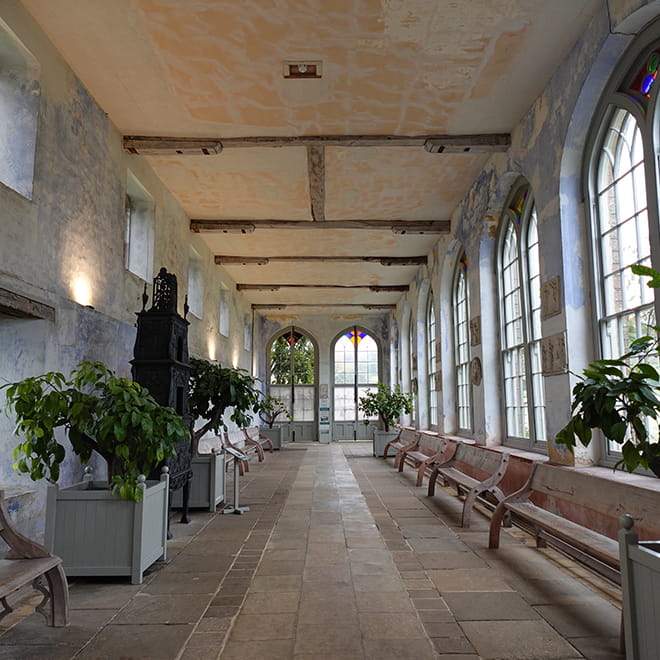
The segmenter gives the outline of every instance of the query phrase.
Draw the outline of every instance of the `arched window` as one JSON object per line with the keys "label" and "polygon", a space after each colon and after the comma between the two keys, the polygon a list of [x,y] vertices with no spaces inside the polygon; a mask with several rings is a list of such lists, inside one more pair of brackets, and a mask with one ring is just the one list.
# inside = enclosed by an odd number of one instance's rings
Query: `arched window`
{"label": "arched window", "polygon": [[458,261],[455,273],[452,299],[453,297],[454,322],[453,326],[454,336],[454,355],[456,371],[456,396],[458,431],[465,433],[472,433],[472,427],[470,364],[469,321],[469,297],[467,273],[468,264],[466,256],[463,252]]}
{"label": "arched window", "polygon": [[438,422],[438,410],[437,371],[436,340],[436,326],[435,309],[433,299],[433,293],[430,289],[428,301],[426,320],[426,334],[427,344],[426,349],[427,367],[428,389],[428,422],[430,428],[437,428]]}
{"label": "arched window", "polygon": [[501,350],[504,386],[504,403],[507,442],[526,448],[533,448],[535,444],[545,442],[545,401],[540,349],[541,327],[540,267],[536,208],[528,186],[524,186],[515,192],[505,212],[501,225],[498,266],[499,270],[501,337]]}
{"label": "arched window", "polygon": [[416,324],[414,311],[411,309],[409,321],[409,339],[408,343],[409,359],[409,377],[410,381],[409,386],[409,391],[414,394],[417,394],[417,363],[415,346],[416,348]]}
{"label": "arched window", "polygon": [[358,422],[358,400],[366,391],[379,382],[379,356],[377,343],[369,334],[357,328],[353,328],[340,336],[335,343],[334,350],[334,422]]}
{"label": "arched window", "polygon": [[[594,136],[589,166],[588,193],[590,204],[594,269],[595,313],[598,320],[600,357],[615,358],[626,352],[635,338],[648,333],[647,326],[656,324],[654,291],[646,286],[646,280],[633,274],[629,267],[635,263],[660,268],[660,255],[653,252],[652,245],[658,246],[660,239],[658,216],[657,163],[659,145],[654,142],[660,117],[656,79],[660,65],[660,40],[643,51],[631,67],[629,59],[611,82]],[[621,446],[608,442],[606,454],[616,454]],[[654,422],[652,432],[658,433]]]}
{"label": "arched window", "polygon": [[285,404],[293,420],[297,422],[315,421],[315,349],[312,340],[307,336],[294,328],[290,328],[271,343],[270,356],[269,393]]}

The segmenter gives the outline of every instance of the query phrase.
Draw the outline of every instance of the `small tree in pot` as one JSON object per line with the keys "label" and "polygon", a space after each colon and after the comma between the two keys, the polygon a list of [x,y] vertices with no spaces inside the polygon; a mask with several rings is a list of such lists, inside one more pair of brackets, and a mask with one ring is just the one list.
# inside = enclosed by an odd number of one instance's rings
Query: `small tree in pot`
{"label": "small tree in pot", "polygon": [[[413,399],[411,394],[402,392],[398,384],[392,391],[386,384],[378,383],[376,390],[370,390],[359,399],[358,406],[359,410],[364,413],[367,418],[377,416],[383,424],[385,431],[389,431],[391,426],[397,423],[402,414],[411,414],[413,411]],[[363,423],[368,424],[369,420],[365,419]]]}
{"label": "small tree in pot", "polygon": [[227,429],[223,416],[227,408],[233,408],[230,419],[242,428],[249,427],[253,419],[252,414],[261,411],[261,393],[256,384],[257,382],[246,370],[223,367],[220,364],[197,358],[190,358],[191,369],[189,384],[189,403],[192,420],[201,419],[205,420],[200,427],[193,431],[193,451],[196,452],[200,438],[210,431],[217,433],[222,428]]}
{"label": "small tree in pot", "polygon": [[159,405],[144,387],[135,382],[116,376],[100,362],[82,362],[68,377],[58,372],[52,372],[5,386],[7,401],[16,418],[16,433],[23,438],[14,452],[16,471],[28,474],[34,480],[45,478],[54,484],[60,476],[60,467],[68,452],[55,433],[60,428],[68,438],[73,451],[85,464],[95,451],[107,461],[109,482],[95,481],[89,466],[82,482],[60,489],[55,484],[47,489],[45,546],[62,558],[66,575],[130,575],[133,584],[141,583],[144,570],[160,558],[167,558],[168,477],[166,467],[159,481],[147,481],[145,476],[175,452],[175,445],[189,434],[184,421],[172,408]]}
{"label": "small tree in pot", "polygon": [[55,435],[60,427],[68,437],[73,451],[83,463],[89,462],[94,450],[107,461],[109,486],[123,498],[140,502],[142,491],[138,486],[138,476],[147,474],[166,458],[174,455],[174,444],[188,433],[183,420],[173,409],[157,404],[146,389],[135,382],[116,376],[100,362],[82,362],[68,377],[58,372],[52,372],[4,386],[9,410],[14,413],[16,420],[15,433],[23,438],[14,451],[15,469],[30,476],[34,481],[43,478],[57,483],[66,451]]}
{"label": "small tree in pot", "polygon": [[[622,457],[614,467],[624,466],[630,472],[640,467],[649,469],[660,477],[660,443],[657,431],[657,422],[660,416],[660,401],[658,397],[660,378],[657,368],[660,361],[659,346],[659,327],[650,327],[654,334],[640,337],[631,342],[629,350],[619,358],[598,360],[590,364],[583,372],[572,391],[573,397],[570,420],[557,435],[555,442],[573,449],[578,439],[585,447],[591,443],[593,429],[598,429],[608,438],[621,446]],[[648,267],[638,265],[630,267],[634,273],[651,278],[647,285],[653,288],[660,288],[660,273]],[[651,424],[656,428],[651,432]]]}
{"label": "small tree in pot", "polygon": [[283,402],[277,398],[271,395],[266,395],[260,403],[259,408],[259,418],[265,423],[268,428],[272,428],[278,418],[283,414],[286,419],[291,420],[291,416],[287,408]]}

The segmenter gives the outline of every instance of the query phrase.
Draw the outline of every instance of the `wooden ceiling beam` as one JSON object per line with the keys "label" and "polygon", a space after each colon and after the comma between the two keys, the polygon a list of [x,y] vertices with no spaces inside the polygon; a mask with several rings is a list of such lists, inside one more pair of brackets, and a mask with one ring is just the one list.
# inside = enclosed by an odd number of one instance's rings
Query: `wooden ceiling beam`
{"label": "wooden ceiling beam", "polygon": [[376,293],[403,292],[409,291],[409,285],[350,285],[328,284],[253,284],[237,283],[235,288],[239,291],[277,291],[281,289],[288,289],[292,288],[303,289],[364,289]]}
{"label": "wooden ceiling beam", "polygon": [[344,147],[422,147],[434,153],[465,153],[472,152],[485,153],[506,151],[511,143],[510,135],[502,132],[497,134],[477,134],[457,135],[435,134],[415,136],[389,135],[328,135],[306,136],[260,136],[227,138],[217,137],[200,138],[167,136],[124,136],[123,141],[125,150],[132,154],[151,155],[218,155],[223,149],[263,147],[321,147],[325,146]]}
{"label": "wooden ceiling beam", "polygon": [[427,256],[396,257],[388,256],[308,256],[301,255],[297,256],[274,256],[268,257],[252,256],[214,255],[215,265],[266,265],[270,263],[283,262],[310,263],[322,262],[335,263],[344,263],[359,262],[378,263],[384,266],[407,266],[427,264]]}
{"label": "wooden ceiling beam", "polygon": [[311,206],[311,216],[314,221],[325,221],[325,155],[324,146],[320,145],[312,145],[307,147],[308,174]]}
{"label": "wooden ceiling beam", "polygon": [[259,229],[308,230],[316,230],[320,229],[331,230],[347,229],[358,230],[388,230],[398,234],[448,234],[450,230],[450,220],[442,220],[416,221],[410,220],[377,220],[373,219],[320,221],[273,219],[250,220],[228,219],[190,219],[190,230],[196,233],[210,232],[225,233],[249,234]]}
{"label": "wooden ceiling beam", "polygon": [[[283,310],[287,308],[320,308],[326,310],[329,305],[316,303],[277,303],[273,304],[251,304],[252,310]],[[379,304],[357,303],[332,303],[331,308],[361,308],[369,310],[392,310],[396,309],[396,305],[392,304]]]}

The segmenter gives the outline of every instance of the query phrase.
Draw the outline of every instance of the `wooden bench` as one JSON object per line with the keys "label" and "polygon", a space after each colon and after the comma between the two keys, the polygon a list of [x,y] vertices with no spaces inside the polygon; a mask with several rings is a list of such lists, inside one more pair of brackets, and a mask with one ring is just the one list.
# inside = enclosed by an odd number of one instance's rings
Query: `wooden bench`
{"label": "wooden bench", "polygon": [[399,430],[398,435],[387,443],[383,450],[383,458],[388,459],[388,449],[392,447],[395,452],[394,459],[394,466],[398,468],[400,456],[401,458],[400,452],[404,449],[413,448],[417,446],[421,433],[410,427],[400,427]]}
{"label": "wooden bench", "polygon": [[[255,455],[261,463],[264,459],[264,455],[263,450],[259,444],[252,444],[247,442],[246,437],[242,429],[234,431],[225,432],[222,437],[224,445],[248,457],[244,460],[231,458],[238,461],[239,474],[242,476],[245,472],[249,472],[249,457]],[[231,459],[228,463],[232,462]]]}
{"label": "wooden bench", "polygon": [[[498,485],[504,476],[509,462],[509,454],[505,452],[497,452],[484,447],[460,442],[451,442],[442,462],[436,462],[433,466],[429,477],[428,496],[434,496],[436,482],[439,476],[446,485],[454,485],[459,498],[464,491],[465,495],[461,520],[461,527],[470,527],[471,512],[478,498],[490,495],[498,503],[504,499],[504,494]],[[466,467],[471,474],[466,473]]]}
{"label": "wooden bench", "polygon": [[25,586],[30,585],[44,597],[35,609],[46,618],[49,625],[57,627],[67,626],[69,622],[69,597],[68,586],[60,558],[48,552],[46,548],[24,536],[15,529],[7,512],[4,493],[0,490],[0,536],[10,548],[4,559],[0,559],[0,602],[4,608],[0,615],[0,620],[14,609],[7,603],[7,597]]}
{"label": "wooden bench", "polygon": [[402,473],[405,462],[409,462],[417,471],[416,486],[421,486],[427,469],[431,468],[438,462],[443,462],[451,441],[436,434],[428,433],[421,433],[418,441],[415,445],[403,448],[400,452],[400,457],[398,463],[398,471]]}
{"label": "wooden bench", "polygon": [[[528,530],[535,536],[537,547],[552,546],[615,583],[621,584],[619,546],[615,536],[619,517],[627,512],[642,524],[657,527],[657,516],[660,509],[660,491],[641,487],[633,483],[601,477],[579,469],[551,465],[539,462],[534,464],[530,476],[522,488],[506,497],[498,504],[490,521],[489,548],[498,548],[501,526],[505,515],[509,513],[516,525]],[[612,537],[573,521],[569,517],[576,518],[576,512],[586,520],[598,518],[612,524]]]}
{"label": "wooden bench", "polygon": [[247,443],[251,445],[257,445],[261,448],[262,454],[262,458],[259,460],[263,460],[264,450],[266,449],[271,453],[273,453],[274,449],[271,439],[261,433],[259,427],[255,426],[243,430]]}

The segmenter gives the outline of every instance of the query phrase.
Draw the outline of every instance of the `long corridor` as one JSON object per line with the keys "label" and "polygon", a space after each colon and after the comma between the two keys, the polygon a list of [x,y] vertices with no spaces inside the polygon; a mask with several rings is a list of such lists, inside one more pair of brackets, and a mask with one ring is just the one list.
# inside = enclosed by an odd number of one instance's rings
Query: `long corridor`
{"label": "long corridor", "polygon": [[396,472],[391,463],[372,457],[370,443],[320,445],[295,443],[255,464],[241,480],[241,504],[251,508],[242,516],[195,512],[189,526],[173,521],[167,561],[153,567],[138,587],[116,579],[76,579],[71,582],[72,625],[67,629],[49,629],[38,614],[28,614],[34,597],[0,623],[0,658],[125,658],[254,660],[359,659],[397,660],[564,659],[619,660],[620,594],[552,551],[537,550],[522,531],[505,532],[501,550],[487,550],[487,517],[476,514],[470,531],[460,529],[460,500],[441,487],[434,498],[425,497],[425,488],[415,488],[413,471]]}

